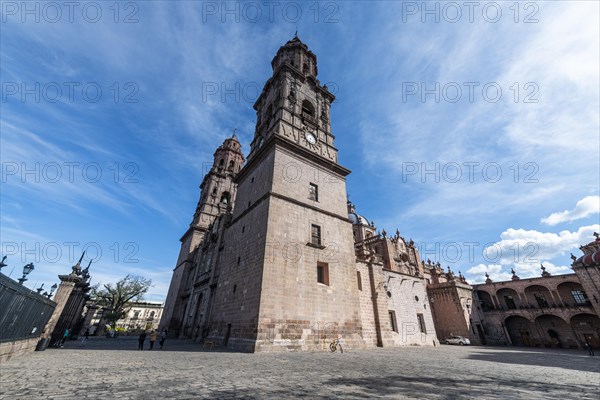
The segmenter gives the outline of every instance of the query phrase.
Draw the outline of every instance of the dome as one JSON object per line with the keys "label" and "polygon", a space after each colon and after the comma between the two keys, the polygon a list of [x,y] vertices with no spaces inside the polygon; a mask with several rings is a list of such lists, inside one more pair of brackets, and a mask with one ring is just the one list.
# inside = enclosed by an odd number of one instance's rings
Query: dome
{"label": "dome", "polygon": [[364,217],[356,213],[350,213],[349,212],[348,217],[352,222],[353,224],[360,225],[365,225],[370,226],[370,222]]}
{"label": "dome", "polygon": [[598,265],[600,264],[600,250],[589,254],[585,254],[575,261],[575,264],[581,263],[585,266],[589,266]]}

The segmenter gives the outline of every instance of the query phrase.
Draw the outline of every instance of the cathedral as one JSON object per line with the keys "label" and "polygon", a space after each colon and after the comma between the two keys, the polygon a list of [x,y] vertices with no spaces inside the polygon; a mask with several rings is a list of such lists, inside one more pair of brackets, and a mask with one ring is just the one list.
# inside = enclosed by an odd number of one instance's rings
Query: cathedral
{"label": "cathedral", "polygon": [[318,79],[317,58],[297,36],[279,49],[271,63],[273,71],[254,106],[257,115],[256,130],[246,158],[235,133],[214,152],[214,164],[202,180],[200,198],[191,224],[181,239],[181,248],[170,286],[161,325],[176,337],[215,342],[227,347],[244,351],[320,350],[336,337],[350,348],[413,345],[434,345],[437,339],[427,284],[436,284],[441,287],[434,294],[441,308],[447,299],[453,306],[450,314],[461,320],[468,319],[460,305],[471,300],[464,277],[442,272],[440,266],[422,262],[414,242],[405,240],[397,231],[393,237],[378,231],[374,224],[356,212],[354,205],[347,201],[346,177],[351,172],[339,163],[329,116],[335,97]]}
{"label": "cathedral", "polygon": [[297,36],[279,48],[271,63],[273,72],[255,103],[256,129],[246,157],[235,134],[215,150],[213,164],[200,185],[201,193],[191,224],[181,238],[181,248],[173,274],[159,329],[168,330],[169,336],[199,341],[247,352],[300,350],[317,351],[327,349],[333,340],[339,339],[346,349],[416,345],[434,346],[449,336],[465,336],[474,344],[485,343],[487,334],[482,306],[473,304],[473,289],[461,274],[443,270],[438,262],[422,261],[416,245],[396,232],[390,235],[356,211],[356,206],[347,200],[346,178],[351,172],[338,162],[338,152],[330,122],[330,108],[336,97],[318,79],[317,56]]}

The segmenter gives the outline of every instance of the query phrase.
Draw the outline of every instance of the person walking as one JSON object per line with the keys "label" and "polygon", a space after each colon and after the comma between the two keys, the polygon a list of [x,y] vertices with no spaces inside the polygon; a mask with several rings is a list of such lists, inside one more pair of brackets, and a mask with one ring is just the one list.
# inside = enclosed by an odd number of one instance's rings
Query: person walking
{"label": "person walking", "polygon": [[64,332],[60,347],[63,348],[66,341],[70,333],[68,328],[66,328]]}
{"label": "person walking", "polygon": [[142,331],[139,336],[138,343],[139,343],[138,348],[138,350],[143,350],[144,345],[144,341],[145,341],[147,334],[146,336],[146,331]]}
{"label": "person walking", "polygon": [[152,350],[155,342],[156,342],[157,338],[157,334],[156,330],[152,330],[150,334],[150,349],[148,350]]}
{"label": "person walking", "polygon": [[85,331],[80,345],[82,346],[88,341],[89,337],[89,326]]}
{"label": "person walking", "polygon": [[594,356],[594,352],[592,347],[589,343],[589,342],[586,341],[585,344],[585,346],[588,351],[589,356]]}
{"label": "person walking", "polygon": [[160,340],[159,342],[160,348],[158,349],[162,349],[167,336],[167,330],[163,330],[161,334]]}

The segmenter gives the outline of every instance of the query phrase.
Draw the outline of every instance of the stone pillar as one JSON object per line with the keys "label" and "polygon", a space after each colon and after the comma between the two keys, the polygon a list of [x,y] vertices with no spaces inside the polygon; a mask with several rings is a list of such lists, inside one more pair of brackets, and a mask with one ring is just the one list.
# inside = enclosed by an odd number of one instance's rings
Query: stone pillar
{"label": "stone pillar", "polygon": [[79,334],[80,335],[84,335],[86,328],[91,328],[91,322],[96,312],[99,307],[95,304],[89,304],[87,308],[86,313],[83,319],[83,323],[82,328]]}
{"label": "stone pillar", "polygon": [[53,300],[57,305],[50,319],[46,325],[42,334],[42,338],[49,338],[53,333],[60,317],[62,314],[68,301],[75,286],[75,282],[70,281],[61,277],[61,282],[57,290]]}

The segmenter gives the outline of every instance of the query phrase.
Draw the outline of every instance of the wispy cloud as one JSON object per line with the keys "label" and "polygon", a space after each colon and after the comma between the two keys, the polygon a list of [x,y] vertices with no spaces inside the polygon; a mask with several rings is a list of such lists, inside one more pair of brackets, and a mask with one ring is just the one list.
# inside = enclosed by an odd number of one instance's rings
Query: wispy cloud
{"label": "wispy cloud", "polygon": [[563,222],[569,222],[585,218],[591,215],[600,213],[600,196],[588,196],[577,202],[575,208],[571,210],[567,210],[560,212],[551,213],[548,217],[541,218],[541,222],[548,225],[553,226]]}

